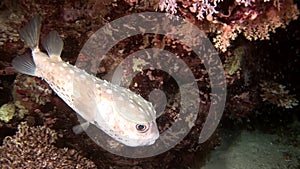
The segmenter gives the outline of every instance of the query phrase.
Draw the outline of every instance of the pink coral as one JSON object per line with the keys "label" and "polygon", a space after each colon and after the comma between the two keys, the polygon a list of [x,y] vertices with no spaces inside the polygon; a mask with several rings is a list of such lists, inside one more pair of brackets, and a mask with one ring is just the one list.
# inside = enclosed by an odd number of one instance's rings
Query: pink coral
{"label": "pink coral", "polygon": [[159,3],[160,10],[163,10],[161,11],[165,10],[165,11],[170,13],[172,14],[176,14],[177,12],[177,5],[176,0],[164,0]]}
{"label": "pink coral", "polygon": [[279,0],[235,0],[232,2],[226,0],[161,0],[159,4],[160,9],[173,14],[177,14],[179,13],[190,20],[194,20],[191,16],[195,18],[195,21],[198,26],[208,33],[212,33],[216,34],[214,41],[215,47],[219,49],[224,53],[230,45],[230,41],[235,39],[241,32],[249,40],[264,40],[269,39],[270,32],[275,32],[275,29],[280,28],[285,28],[292,20],[296,20],[299,14],[299,10],[292,0],[284,0],[281,4]]}

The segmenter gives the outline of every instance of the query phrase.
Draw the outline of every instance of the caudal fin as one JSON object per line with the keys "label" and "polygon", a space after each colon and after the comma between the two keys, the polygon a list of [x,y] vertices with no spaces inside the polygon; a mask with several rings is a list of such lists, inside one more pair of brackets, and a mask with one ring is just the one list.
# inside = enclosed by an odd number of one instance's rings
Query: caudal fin
{"label": "caudal fin", "polygon": [[[41,17],[37,15],[32,19],[32,20],[19,31],[20,38],[24,41],[26,45],[28,45],[31,49],[33,51],[37,49],[38,49],[38,45],[40,32],[41,24]],[[12,64],[13,67],[21,73],[30,75],[35,76],[36,65],[35,64],[31,56],[26,55],[24,56],[17,56],[17,57],[13,59]]]}
{"label": "caudal fin", "polygon": [[31,75],[31,76],[35,76],[36,65],[35,64],[31,56],[27,55],[23,55],[25,56],[18,56],[14,58],[12,62],[12,66],[18,71],[24,74]]}
{"label": "caudal fin", "polygon": [[32,51],[38,48],[39,38],[41,26],[41,17],[38,15],[36,15],[30,22],[21,29],[20,29],[19,33],[20,37],[25,43],[27,45],[31,48]]}

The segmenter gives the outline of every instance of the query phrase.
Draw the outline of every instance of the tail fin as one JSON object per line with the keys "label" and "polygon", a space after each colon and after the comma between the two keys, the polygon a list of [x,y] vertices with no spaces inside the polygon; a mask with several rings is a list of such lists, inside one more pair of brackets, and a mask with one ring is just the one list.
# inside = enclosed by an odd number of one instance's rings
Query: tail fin
{"label": "tail fin", "polygon": [[31,48],[32,51],[38,48],[39,39],[41,24],[41,17],[38,15],[36,15],[30,22],[21,29],[20,29],[19,33],[20,37],[25,43],[27,45]]}
{"label": "tail fin", "polygon": [[[30,47],[32,51],[37,50],[38,48],[39,37],[40,33],[41,23],[41,17],[37,15],[30,21],[30,22],[19,31],[20,37],[25,43],[27,45]],[[35,64],[31,56],[26,55],[24,56],[17,56],[17,57],[13,59],[12,64],[13,67],[20,72],[26,74],[30,75],[35,76],[36,65]]]}
{"label": "tail fin", "polygon": [[24,74],[31,75],[31,76],[35,76],[36,65],[35,64],[31,56],[27,55],[23,56],[18,56],[15,58],[14,58],[12,62],[12,66],[18,71]]}

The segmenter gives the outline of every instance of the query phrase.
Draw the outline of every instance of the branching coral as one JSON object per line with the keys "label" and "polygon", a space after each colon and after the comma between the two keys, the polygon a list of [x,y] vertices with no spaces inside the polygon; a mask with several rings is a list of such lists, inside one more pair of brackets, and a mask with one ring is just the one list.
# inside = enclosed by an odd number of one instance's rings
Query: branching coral
{"label": "branching coral", "polygon": [[85,168],[96,168],[94,163],[78,154],[75,150],[63,149],[58,148],[53,145],[57,138],[57,134],[52,130],[44,126],[40,127],[30,127],[25,123],[21,123],[18,128],[18,132],[13,137],[7,136],[4,140],[3,146],[0,147],[0,164],[1,168],[6,169],[15,168],[13,169],[22,168]]}
{"label": "branching coral", "polygon": [[295,97],[294,95],[290,95],[288,90],[285,89],[285,86],[275,82],[271,82],[267,83],[268,82],[263,81],[260,85],[262,93],[259,95],[262,97],[263,101],[267,101],[271,103],[272,104],[279,106],[277,107],[292,108],[298,105],[298,101]]}
{"label": "branching coral", "polygon": [[208,33],[216,33],[214,40],[215,47],[219,49],[224,53],[230,45],[230,41],[235,39],[241,33],[249,40],[265,40],[270,38],[270,32],[275,32],[275,29],[280,27],[284,28],[293,20],[298,19],[299,11],[296,4],[294,4],[293,0],[283,0],[282,2],[278,0],[236,0],[234,1],[222,0],[161,0],[159,4],[160,10],[173,14],[180,14],[187,18],[195,18],[198,26]]}
{"label": "branching coral", "polygon": [[[271,6],[269,10],[265,11],[265,13],[260,15],[260,16],[248,23],[243,25],[243,33],[245,37],[249,40],[267,40],[271,37],[269,33],[271,32],[275,33],[276,28],[284,28],[288,25],[290,21],[298,19],[299,11],[296,4],[295,3],[294,5],[292,0],[286,0],[280,4],[276,5],[278,6]],[[278,0],[274,0],[275,3]]]}

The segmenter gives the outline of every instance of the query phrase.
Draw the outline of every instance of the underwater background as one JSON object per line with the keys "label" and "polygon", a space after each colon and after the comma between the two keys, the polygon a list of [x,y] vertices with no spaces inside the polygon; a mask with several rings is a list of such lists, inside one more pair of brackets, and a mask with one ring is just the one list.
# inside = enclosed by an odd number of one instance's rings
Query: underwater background
{"label": "underwater background", "polygon": [[[72,0],[36,1],[20,0],[0,0],[0,168],[66,168],[149,169],[153,168],[172,169],[220,169],[300,169],[300,108],[299,103],[300,95],[300,35],[299,0],[127,0]],[[207,141],[200,144],[198,139],[211,102],[211,88],[207,71],[199,58],[182,42],[160,34],[143,34],[130,37],[121,41],[112,48],[97,69],[96,77],[103,78],[128,56],[136,51],[153,47],[170,51],[184,61],[192,71],[197,81],[201,102],[192,99],[191,103],[200,107],[199,115],[188,135],[172,149],[160,155],[146,158],[128,158],[112,154],[99,146],[84,133],[75,135],[71,128],[79,123],[76,113],[61,100],[42,79],[20,74],[11,65],[12,59],[19,55],[30,54],[30,49],[20,40],[18,30],[37,14],[43,18],[41,33],[42,38],[51,30],[57,30],[65,43],[61,57],[65,61],[75,65],[77,58],[81,59],[82,67],[93,68],[93,63],[83,56],[78,56],[81,49],[90,36],[105,24],[123,16],[144,11],[163,12],[179,16],[192,23],[205,32],[218,52],[226,74],[227,95],[224,113],[217,129]],[[139,66],[146,63],[141,60],[127,63],[126,71],[130,72],[141,71],[134,78],[129,88],[147,99],[151,90],[160,89],[166,93],[167,102],[162,114],[157,120],[159,130],[164,131],[176,120],[180,109],[179,102],[180,98],[178,85],[172,76],[161,70],[140,70]],[[184,77],[184,70],[178,72]]]}

